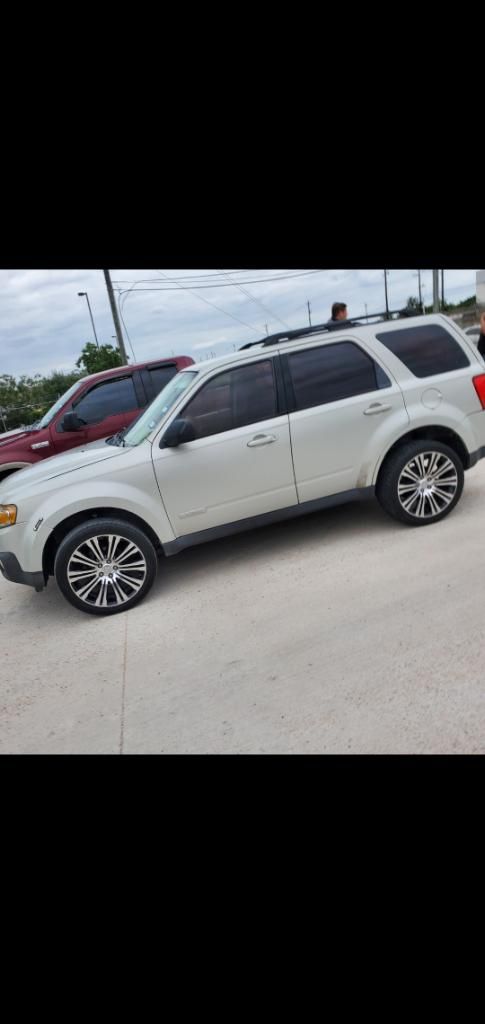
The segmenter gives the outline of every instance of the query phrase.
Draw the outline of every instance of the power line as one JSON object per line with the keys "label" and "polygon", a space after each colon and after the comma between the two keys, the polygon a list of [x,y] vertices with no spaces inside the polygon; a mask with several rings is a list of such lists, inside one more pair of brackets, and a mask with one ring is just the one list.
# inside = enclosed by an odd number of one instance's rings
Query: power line
{"label": "power line", "polygon": [[[260,330],[255,328],[242,320],[201,296],[191,289],[181,286],[180,285],[181,290],[188,291],[197,298],[226,315],[252,330],[256,333],[261,334]],[[162,271],[158,270],[156,271],[163,277],[167,277]]]}
{"label": "power line", "polygon": [[118,303],[120,316],[122,321],[123,325],[133,356],[135,362],[136,364],[136,357],[134,349],[129,334],[123,315],[121,306],[121,302]]}
{"label": "power line", "polygon": [[[127,298],[136,287],[136,282],[134,282],[130,288],[126,290],[117,289],[120,299],[120,309],[123,309]],[[137,291],[140,289],[136,289]]]}
{"label": "power line", "polygon": [[[207,279],[216,278],[218,272],[214,273],[210,272],[205,274],[175,276],[168,278],[172,281],[206,280]],[[236,274],[240,274],[261,273],[264,268],[248,268],[244,269],[227,270],[227,273]],[[132,282],[125,279],[118,279],[113,283],[122,284],[129,284]],[[288,273],[288,270],[281,268],[281,273]],[[155,280],[155,278],[145,279],[146,280]]]}
{"label": "power line", "polygon": [[[240,284],[244,285],[276,281],[293,280],[306,276],[323,273],[326,271],[319,269],[299,272],[287,275],[271,276],[239,282],[230,281],[227,283],[219,281],[217,284],[204,284],[191,286],[199,290],[213,288],[232,287],[236,287]],[[184,286],[177,282],[177,279],[170,278],[165,274],[163,275],[169,283],[166,287],[154,289],[150,288],[143,288],[138,290],[151,291],[149,290],[164,291],[175,290],[175,288],[180,288],[185,287],[189,290],[188,286]],[[131,283],[130,291],[137,284],[151,283],[155,278],[143,279]],[[172,281],[176,282],[173,288],[169,285]],[[117,284],[124,283],[118,281]],[[125,289],[117,289],[123,291]]]}
{"label": "power line", "polygon": [[[283,321],[276,315],[258,299],[251,295],[249,291],[238,283],[234,286],[236,287],[253,302],[260,306],[264,312],[269,314],[272,318],[276,320],[284,327],[289,329],[289,325]],[[218,271],[216,272],[227,277],[231,284],[235,284],[230,279],[229,274],[224,271]]]}
{"label": "power line", "polygon": [[[123,316],[123,308],[122,304],[123,300],[127,296],[122,296],[118,289],[115,290],[118,292],[118,311],[132,352],[134,359],[136,363],[136,357],[129,333],[125,322]],[[127,291],[131,291],[135,286],[135,282],[130,290]],[[126,359],[126,352],[125,357]]]}
{"label": "power line", "polygon": [[[224,272],[233,275],[254,275],[266,272],[270,274],[279,275],[297,274],[302,272],[296,268],[279,268],[272,270],[269,268],[244,268],[246,269],[227,270]],[[205,281],[217,278],[219,272],[217,270],[215,273],[211,272],[192,275],[167,275],[167,279],[172,282],[195,281]],[[120,284],[130,284],[132,280],[122,279],[116,279],[115,283]],[[143,280],[155,280],[155,278],[151,278]]]}
{"label": "power line", "polygon": [[[150,283],[154,278],[133,281],[130,288],[126,290],[118,288],[120,314],[131,349],[134,355],[132,343],[123,316],[123,309],[128,296],[134,292],[154,292],[175,290],[175,288],[164,287],[154,288],[136,288],[138,284]],[[237,322],[259,334],[261,331],[201,296],[195,291],[187,286],[177,284],[176,289],[187,291],[224,315],[228,316]],[[282,275],[275,277],[261,279],[248,283],[263,283],[269,280],[286,280],[323,272],[321,269],[294,273],[288,277]],[[202,287],[237,287],[241,289],[239,282],[234,282],[229,279],[228,284],[220,282],[216,285],[209,285],[197,286],[197,291]],[[246,292],[250,299],[260,305],[273,317],[275,315],[257,299]],[[175,280],[160,270],[156,270],[157,273],[168,281]],[[284,327],[289,328],[288,324],[275,317]],[[211,276],[221,276],[218,270],[216,274]],[[227,272],[222,271],[228,278]]]}

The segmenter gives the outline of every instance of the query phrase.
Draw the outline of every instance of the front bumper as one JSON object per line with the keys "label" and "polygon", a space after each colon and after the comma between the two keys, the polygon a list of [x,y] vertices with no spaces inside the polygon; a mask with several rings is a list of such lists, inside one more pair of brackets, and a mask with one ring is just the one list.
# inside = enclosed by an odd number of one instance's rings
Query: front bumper
{"label": "front bumper", "polygon": [[23,571],[15,554],[8,552],[4,552],[0,551],[0,570],[5,579],[11,582],[32,586],[38,592],[44,589],[46,585],[46,581],[43,572],[38,572],[28,573]]}

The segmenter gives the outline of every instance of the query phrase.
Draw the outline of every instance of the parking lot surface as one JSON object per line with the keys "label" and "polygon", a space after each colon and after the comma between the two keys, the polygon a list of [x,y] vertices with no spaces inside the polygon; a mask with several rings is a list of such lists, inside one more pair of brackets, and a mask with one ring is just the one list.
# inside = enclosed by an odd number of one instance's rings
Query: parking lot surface
{"label": "parking lot surface", "polygon": [[120,754],[155,753],[349,753],[485,753],[484,619],[485,601],[485,463],[466,473],[464,494],[456,510],[440,524],[413,530],[389,519],[374,501],[349,505],[194,548],[160,563],[158,579],[146,600],[129,612],[105,619],[79,613],[63,599],[52,579],[43,594],[0,580],[0,753]]}

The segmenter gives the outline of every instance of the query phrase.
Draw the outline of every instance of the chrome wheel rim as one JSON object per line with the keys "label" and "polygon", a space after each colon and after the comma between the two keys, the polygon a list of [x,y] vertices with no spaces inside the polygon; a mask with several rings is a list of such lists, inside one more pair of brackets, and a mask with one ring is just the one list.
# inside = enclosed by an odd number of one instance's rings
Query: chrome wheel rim
{"label": "chrome wheel rim", "polygon": [[147,577],[147,562],[140,548],[133,542],[122,536],[114,534],[102,534],[90,538],[82,542],[71,555],[67,567],[67,578],[72,591],[78,599],[93,607],[118,607],[129,602],[139,592]]}
{"label": "chrome wheel rim", "polygon": [[445,454],[435,451],[427,451],[414,456],[405,466],[401,472],[398,482],[398,498],[403,509],[409,514],[419,519],[431,519],[443,513],[449,506],[455,497],[458,486],[458,475],[454,464]]}

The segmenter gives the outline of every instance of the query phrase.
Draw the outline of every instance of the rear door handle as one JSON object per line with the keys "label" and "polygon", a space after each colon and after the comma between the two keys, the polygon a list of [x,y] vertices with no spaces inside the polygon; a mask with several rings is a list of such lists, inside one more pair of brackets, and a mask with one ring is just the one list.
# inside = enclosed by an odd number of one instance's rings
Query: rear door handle
{"label": "rear door handle", "polygon": [[392,408],[390,404],[373,403],[364,411],[364,415],[375,415],[384,412],[388,411]]}
{"label": "rear door handle", "polygon": [[267,445],[276,442],[277,438],[273,435],[258,434],[254,436],[252,440],[247,443],[247,447],[257,447]]}

